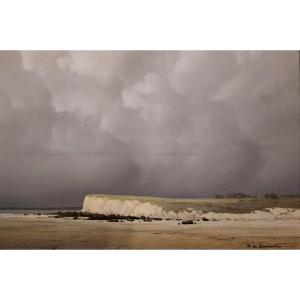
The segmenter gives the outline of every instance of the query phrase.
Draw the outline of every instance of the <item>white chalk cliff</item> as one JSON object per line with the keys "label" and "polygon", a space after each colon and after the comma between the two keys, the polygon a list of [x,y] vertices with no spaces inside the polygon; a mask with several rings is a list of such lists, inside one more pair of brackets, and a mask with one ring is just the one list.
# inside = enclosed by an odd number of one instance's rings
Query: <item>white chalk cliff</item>
{"label": "white chalk cliff", "polygon": [[[154,217],[176,219],[178,218],[183,219],[199,219],[204,217],[210,220],[216,221],[223,220],[233,221],[270,220],[278,220],[295,219],[300,220],[300,210],[298,210],[287,208],[268,208],[264,210],[259,210],[248,213],[235,214],[233,213],[217,213],[213,212],[203,213],[201,210],[197,209],[188,208],[177,211],[166,209],[159,205],[159,201],[168,201],[166,200],[158,200],[153,197],[123,196],[116,196],[98,194],[94,195],[87,195],[84,200],[82,211],[89,213],[105,214],[106,215],[113,214],[127,216],[135,216],[139,217],[143,216],[148,217]],[[172,203],[170,203],[170,208],[172,208]],[[191,204],[187,202],[189,206]]]}

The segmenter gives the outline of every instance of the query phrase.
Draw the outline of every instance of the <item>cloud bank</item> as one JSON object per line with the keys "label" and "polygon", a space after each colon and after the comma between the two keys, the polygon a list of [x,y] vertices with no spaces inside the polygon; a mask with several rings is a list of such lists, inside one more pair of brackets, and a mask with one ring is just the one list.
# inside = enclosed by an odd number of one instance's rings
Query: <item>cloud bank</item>
{"label": "cloud bank", "polygon": [[211,51],[96,51],[92,52],[66,51],[7,52],[1,51],[0,56],[0,206],[69,206],[81,204],[84,195],[93,193],[136,194],[194,197],[241,191],[249,193],[299,193],[300,174],[299,99],[298,53],[294,51],[261,52]]}

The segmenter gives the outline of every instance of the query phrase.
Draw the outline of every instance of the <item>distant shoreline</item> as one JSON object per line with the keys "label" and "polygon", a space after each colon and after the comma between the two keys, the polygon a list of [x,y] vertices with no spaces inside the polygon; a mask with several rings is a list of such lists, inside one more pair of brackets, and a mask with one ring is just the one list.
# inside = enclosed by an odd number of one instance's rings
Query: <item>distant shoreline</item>
{"label": "distant shoreline", "polygon": [[0,210],[81,210],[82,207],[78,206],[79,207],[0,207]]}

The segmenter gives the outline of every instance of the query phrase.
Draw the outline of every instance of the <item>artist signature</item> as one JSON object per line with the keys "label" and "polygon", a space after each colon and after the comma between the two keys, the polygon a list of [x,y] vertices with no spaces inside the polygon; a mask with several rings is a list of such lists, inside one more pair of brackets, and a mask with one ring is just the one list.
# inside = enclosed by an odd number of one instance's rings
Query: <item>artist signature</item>
{"label": "artist signature", "polygon": [[247,248],[260,249],[266,248],[269,249],[278,248],[276,249],[281,248],[284,246],[272,244],[265,245],[267,244],[247,244]]}

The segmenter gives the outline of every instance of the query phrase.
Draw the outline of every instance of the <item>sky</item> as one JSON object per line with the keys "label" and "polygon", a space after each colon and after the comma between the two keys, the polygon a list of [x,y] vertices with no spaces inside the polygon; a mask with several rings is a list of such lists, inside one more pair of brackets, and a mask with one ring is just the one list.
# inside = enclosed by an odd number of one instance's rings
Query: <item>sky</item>
{"label": "sky", "polygon": [[85,194],[101,193],[151,195],[182,197],[202,197],[217,194],[240,192],[253,194],[276,193],[283,194],[300,193],[300,145],[299,60],[298,51],[54,51],[0,51],[0,207],[17,206],[29,207],[72,206],[81,205]]}

